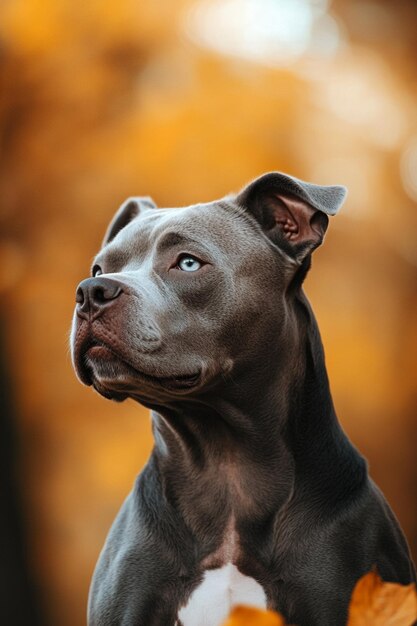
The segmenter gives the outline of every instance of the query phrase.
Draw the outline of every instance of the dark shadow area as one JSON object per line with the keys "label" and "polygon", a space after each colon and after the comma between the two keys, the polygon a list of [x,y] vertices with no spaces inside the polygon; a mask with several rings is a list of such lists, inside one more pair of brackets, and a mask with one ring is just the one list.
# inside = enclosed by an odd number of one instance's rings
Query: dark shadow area
{"label": "dark shadow area", "polygon": [[7,370],[7,358],[4,339],[5,325],[0,321],[0,491],[1,495],[0,524],[0,623],[6,626],[37,626],[44,623],[38,603],[35,585],[29,567],[26,548],[26,536],[18,469],[19,465],[18,460],[19,450],[15,411],[13,405],[11,382]]}

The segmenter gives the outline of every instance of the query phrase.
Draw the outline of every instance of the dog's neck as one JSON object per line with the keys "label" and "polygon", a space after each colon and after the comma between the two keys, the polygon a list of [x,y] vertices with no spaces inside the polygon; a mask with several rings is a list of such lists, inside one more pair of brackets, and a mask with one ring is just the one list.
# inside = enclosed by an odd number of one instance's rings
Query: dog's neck
{"label": "dog's neck", "polygon": [[343,432],[336,417],[330,392],[322,345],[316,321],[306,298],[301,292],[292,310],[296,327],[285,347],[286,363],[281,361],[276,369],[259,367],[259,377],[253,371],[241,373],[241,378],[231,380],[221,388],[218,395],[203,396],[197,401],[186,400],[153,412],[155,446],[153,454],[162,475],[166,498],[179,507],[184,517],[192,515],[195,525],[203,524],[222,510],[225,518],[236,517],[264,520],[274,511],[278,511],[290,497],[297,483],[297,493],[321,507],[336,506],[339,499],[356,490],[366,477],[365,463]]}

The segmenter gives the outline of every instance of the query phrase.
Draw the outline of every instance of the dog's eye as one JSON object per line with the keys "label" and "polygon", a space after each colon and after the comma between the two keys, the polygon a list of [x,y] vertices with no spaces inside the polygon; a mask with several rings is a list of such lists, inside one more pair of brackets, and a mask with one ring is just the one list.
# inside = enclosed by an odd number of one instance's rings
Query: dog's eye
{"label": "dog's eye", "polygon": [[192,272],[196,271],[202,267],[202,263],[197,259],[189,255],[184,255],[178,260],[177,267],[183,271],[188,272]]}
{"label": "dog's eye", "polygon": [[98,265],[94,265],[92,269],[92,276],[95,277],[100,275],[103,274],[101,267]]}

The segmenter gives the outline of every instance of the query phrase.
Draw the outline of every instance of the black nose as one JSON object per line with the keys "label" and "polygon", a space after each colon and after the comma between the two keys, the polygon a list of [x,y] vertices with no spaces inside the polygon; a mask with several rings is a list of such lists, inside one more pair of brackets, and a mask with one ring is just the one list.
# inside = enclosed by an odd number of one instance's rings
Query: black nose
{"label": "black nose", "polygon": [[94,319],[100,315],[107,306],[120,296],[123,291],[123,285],[116,280],[104,277],[87,278],[79,284],[76,292],[77,314],[82,317]]}

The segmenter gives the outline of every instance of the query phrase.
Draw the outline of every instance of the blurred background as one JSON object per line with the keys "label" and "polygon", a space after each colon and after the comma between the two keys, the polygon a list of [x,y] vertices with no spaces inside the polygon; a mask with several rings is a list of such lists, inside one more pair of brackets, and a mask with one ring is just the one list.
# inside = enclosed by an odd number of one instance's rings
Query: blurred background
{"label": "blurred background", "polygon": [[349,187],[349,197],[339,217],[332,219],[325,244],[315,255],[305,286],[321,328],[336,407],[345,430],[370,462],[371,474],[388,497],[417,555],[417,383],[417,99],[417,4],[412,0],[164,0],[91,0],[80,4],[67,0],[3,0],[0,9],[0,348],[1,390],[0,453],[0,583],[1,623],[10,626],[80,626],[85,623],[86,596],[94,564],[114,516],[148,456],[152,443],[148,411],[131,402],[118,405],[105,400],[77,381],[71,367],[68,340],[76,286],[86,275],[112,213],[128,195],[151,195],[160,206],[177,206],[222,197],[267,170],[282,170],[319,184],[343,183]]}

